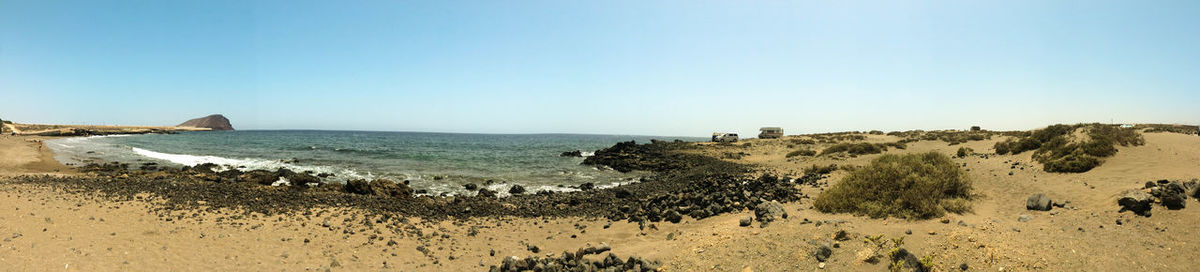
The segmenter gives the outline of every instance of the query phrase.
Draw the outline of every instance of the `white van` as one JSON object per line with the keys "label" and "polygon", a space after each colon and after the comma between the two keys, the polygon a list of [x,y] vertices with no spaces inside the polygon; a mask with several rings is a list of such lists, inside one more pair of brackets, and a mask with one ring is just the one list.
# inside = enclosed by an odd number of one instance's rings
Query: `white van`
{"label": "white van", "polygon": [[738,139],[738,135],[735,133],[713,133],[712,140],[714,142],[736,142]]}

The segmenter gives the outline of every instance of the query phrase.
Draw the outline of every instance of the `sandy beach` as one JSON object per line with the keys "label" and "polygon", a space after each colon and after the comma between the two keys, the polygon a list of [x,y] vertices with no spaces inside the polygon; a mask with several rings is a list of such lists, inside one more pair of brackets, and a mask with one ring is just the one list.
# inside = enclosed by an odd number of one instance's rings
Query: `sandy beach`
{"label": "sandy beach", "polygon": [[[886,271],[889,262],[863,262],[859,254],[866,249],[866,236],[903,237],[904,248],[920,256],[931,256],[936,270],[1032,271],[1126,271],[1131,270],[1188,271],[1198,263],[1192,256],[1200,252],[1200,242],[1191,234],[1199,230],[1192,219],[1200,215],[1200,208],[1172,210],[1157,207],[1149,218],[1122,211],[1115,201],[1124,190],[1140,188],[1147,180],[1200,178],[1200,137],[1174,133],[1144,133],[1146,145],[1125,147],[1098,168],[1082,174],[1046,173],[1028,154],[1010,155],[985,154],[1001,137],[951,146],[943,141],[918,141],[884,153],[952,152],[964,145],[980,153],[953,160],[964,165],[978,192],[972,212],[925,220],[885,219],[817,212],[811,201],[830,185],[796,185],[803,195],[799,200],[782,204],[788,216],[765,226],[739,227],[739,219],[755,214],[749,208],[699,219],[685,215],[679,223],[653,222],[644,227],[637,222],[580,216],[473,216],[424,220],[416,215],[388,221],[366,208],[317,206],[269,215],[226,207],[212,208],[198,200],[194,209],[165,208],[172,196],[142,194],[131,197],[84,190],[61,181],[47,181],[38,174],[76,179],[112,177],[85,172],[58,164],[38,136],[0,136],[0,219],[7,223],[0,225],[0,264],[6,270],[131,271],[164,270],[327,270],[480,271],[503,263],[506,257],[554,256],[601,244],[611,246],[611,253],[621,258],[636,257],[657,262],[661,271]],[[754,175],[798,173],[815,164],[863,165],[878,155],[786,158],[789,143],[809,136],[789,136],[782,139],[751,139],[730,146],[696,142],[687,152],[754,166]],[[1026,197],[1037,192],[1070,203],[1048,212],[1026,210]],[[832,245],[832,253],[824,263],[813,258],[813,250],[823,244]],[[864,134],[864,142],[896,142],[895,136]],[[835,184],[847,171],[836,170],[821,181]],[[1018,220],[1023,214],[1033,218],[1025,222]],[[601,260],[607,253],[586,257]],[[733,157],[723,155],[731,152],[745,154]]]}

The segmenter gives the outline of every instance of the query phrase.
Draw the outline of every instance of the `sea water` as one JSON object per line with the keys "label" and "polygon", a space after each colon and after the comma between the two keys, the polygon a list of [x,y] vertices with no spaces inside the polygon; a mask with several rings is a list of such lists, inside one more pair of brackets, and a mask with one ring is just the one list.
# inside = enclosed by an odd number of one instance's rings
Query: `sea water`
{"label": "sea water", "polygon": [[510,186],[520,184],[530,191],[572,191],[571,187],[588,182],[603,187],[633,182],[643,173],[623,173],[580,164],[584,158],[559,156],[563,151],[582,150],[585,156],[596,150],[624,141],[647,142],[651,139],[699,141],[705,138],[601,135],[551,134],[480,134],[342,131],[247,131],[184,132],[176,134],[121,135],[65,138],[46,141],[58,161],[69,165],[79,165],[95,162],[124,162],[136,167],[149,162],[175,167],[211,163],[243,170],[288,168],[298,172],[309,171],[334,175],[325,181],[342,182],[352,179],[368,179],[385,178],[397,181],[408,180],[414,188],[427,190],[431,194],[449,193],[456,194],[468,193],[462,186],[471,182],[481,186],[490,179],[494,183],[486,188],[503,192]]}

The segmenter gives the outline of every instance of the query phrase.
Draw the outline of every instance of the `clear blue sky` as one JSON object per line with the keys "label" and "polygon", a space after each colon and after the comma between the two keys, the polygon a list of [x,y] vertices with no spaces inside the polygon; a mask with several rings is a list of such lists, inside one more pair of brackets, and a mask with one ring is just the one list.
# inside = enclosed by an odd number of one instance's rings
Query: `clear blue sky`
{"label": "clear blue sky", "polygon": [[976,125],[994,129],[1028,129],[1060,122],[1200,122],[1200,1],[468,1],[0,1],[0,117],[34,123],[169,125],[212,113],[226,114],[238,129],[334,129],[508,133],[585,133],[705,136],[716,130],[754,134],[760,126],[782,126],[790,133],[880,129],[885,130],[960,128]]}

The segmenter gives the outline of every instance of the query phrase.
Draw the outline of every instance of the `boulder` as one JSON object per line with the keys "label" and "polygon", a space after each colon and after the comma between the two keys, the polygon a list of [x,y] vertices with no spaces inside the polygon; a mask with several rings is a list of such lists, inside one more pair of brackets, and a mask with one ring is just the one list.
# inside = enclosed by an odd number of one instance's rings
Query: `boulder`
{"label": "boulder", "polygon": [[893,267],[891,267],[891,271],[901,271],[924,272],[929,271],[929,269],[925,267],[915,255],[903,248],[900,248],[893,252],[891,257],[892,259]]}
{"label": "boulder", "polygon": [[816,260],[820,262],[824,262],[828,260],[832,253],[832,249],[826,245],[821,245],[815,248],[814,248],[811,254]]}
{"label": "boulder", "polygon": [[572,151],[563,152],[559,155],[562,157],[583,157],[582,151],[578,150],[576,150]]}
{"label": "boulder", "polygon": [[678,223],[682,220],[682,216],[678,211],[674,210],[668,210],[664,215],[665,220],[672,223]]}
{"label": "boulder", "polygon": [[243,182],[254,183],[262,185],[269,185],[280,179],[280,176],[274,172],[270,171],[262,170],[253,170],[242,173],[237,179],[239,182]]}
{"label": "boulder", "polygon": [[1151,189],[1151,195],[1158,197],[1163,205],[1170,209],[1175,210],[1185,208],[1187,195],[1190,189],[1186,187],[1183,183],[1176,181],[1167,181],[1164,185],[1160,180],[1160,185]]}
{"label": "boulder", "polygon": [[579,186],[579,189],[583,191],[586,191],[595,189],[595,187],[594,183],[590,183],[584,183]]}
{"label": "boulder", "polygon": [[292,185],[297,186],[301,188],[304,188],[311,184],[315,185],[321,183],[320,178],[311,175],[306,173],[297,173],[286,177]]}
{"label": "boulder", "polygon": [[1029,196],[1027,199],[1026,208],[1029,210],[1048,211],[1052,209],[1052,202],[1050,198],[1040,193]]}
{"label": "boulder", "polygon": [[492,198],[496,197],[496,192],[485,188],[482,188],[478,190],[477,196],[484,197]]}
{"label": "boulder", "polygon": [[751,216],[746,216],[739,220],[739,226],[744,227],[750,226],[753,220]]}
{"label": "boulder", "polygon": [[1143,216],[1151,216],[1151,211],[1152,195],[1149,194],[1139,189],[1126,190],[1118,199],[1118,204],[1122,207],[1122,211],[1128,210]]}
{"label": "boulder", "polygon": [[769,202],[764,202],[760,204],[755,207],[755,215],[760,222],[767,223],[780,219],[787,218],[787,214],[783,206],[779,202],[775,201]]}
{"label": "boulder", "polygon": [[476,184],[472,183],[469,183],[464,185],[464,189],[468,190],[469,191],[474,191],[478,189],[478,187]]}
{"label": "boulder", "polygon": [[508,190],[509,194],[513,195],[517,195],[522,194],[526,192],[526,190],[523,186],[519,185],[514,185]]}

